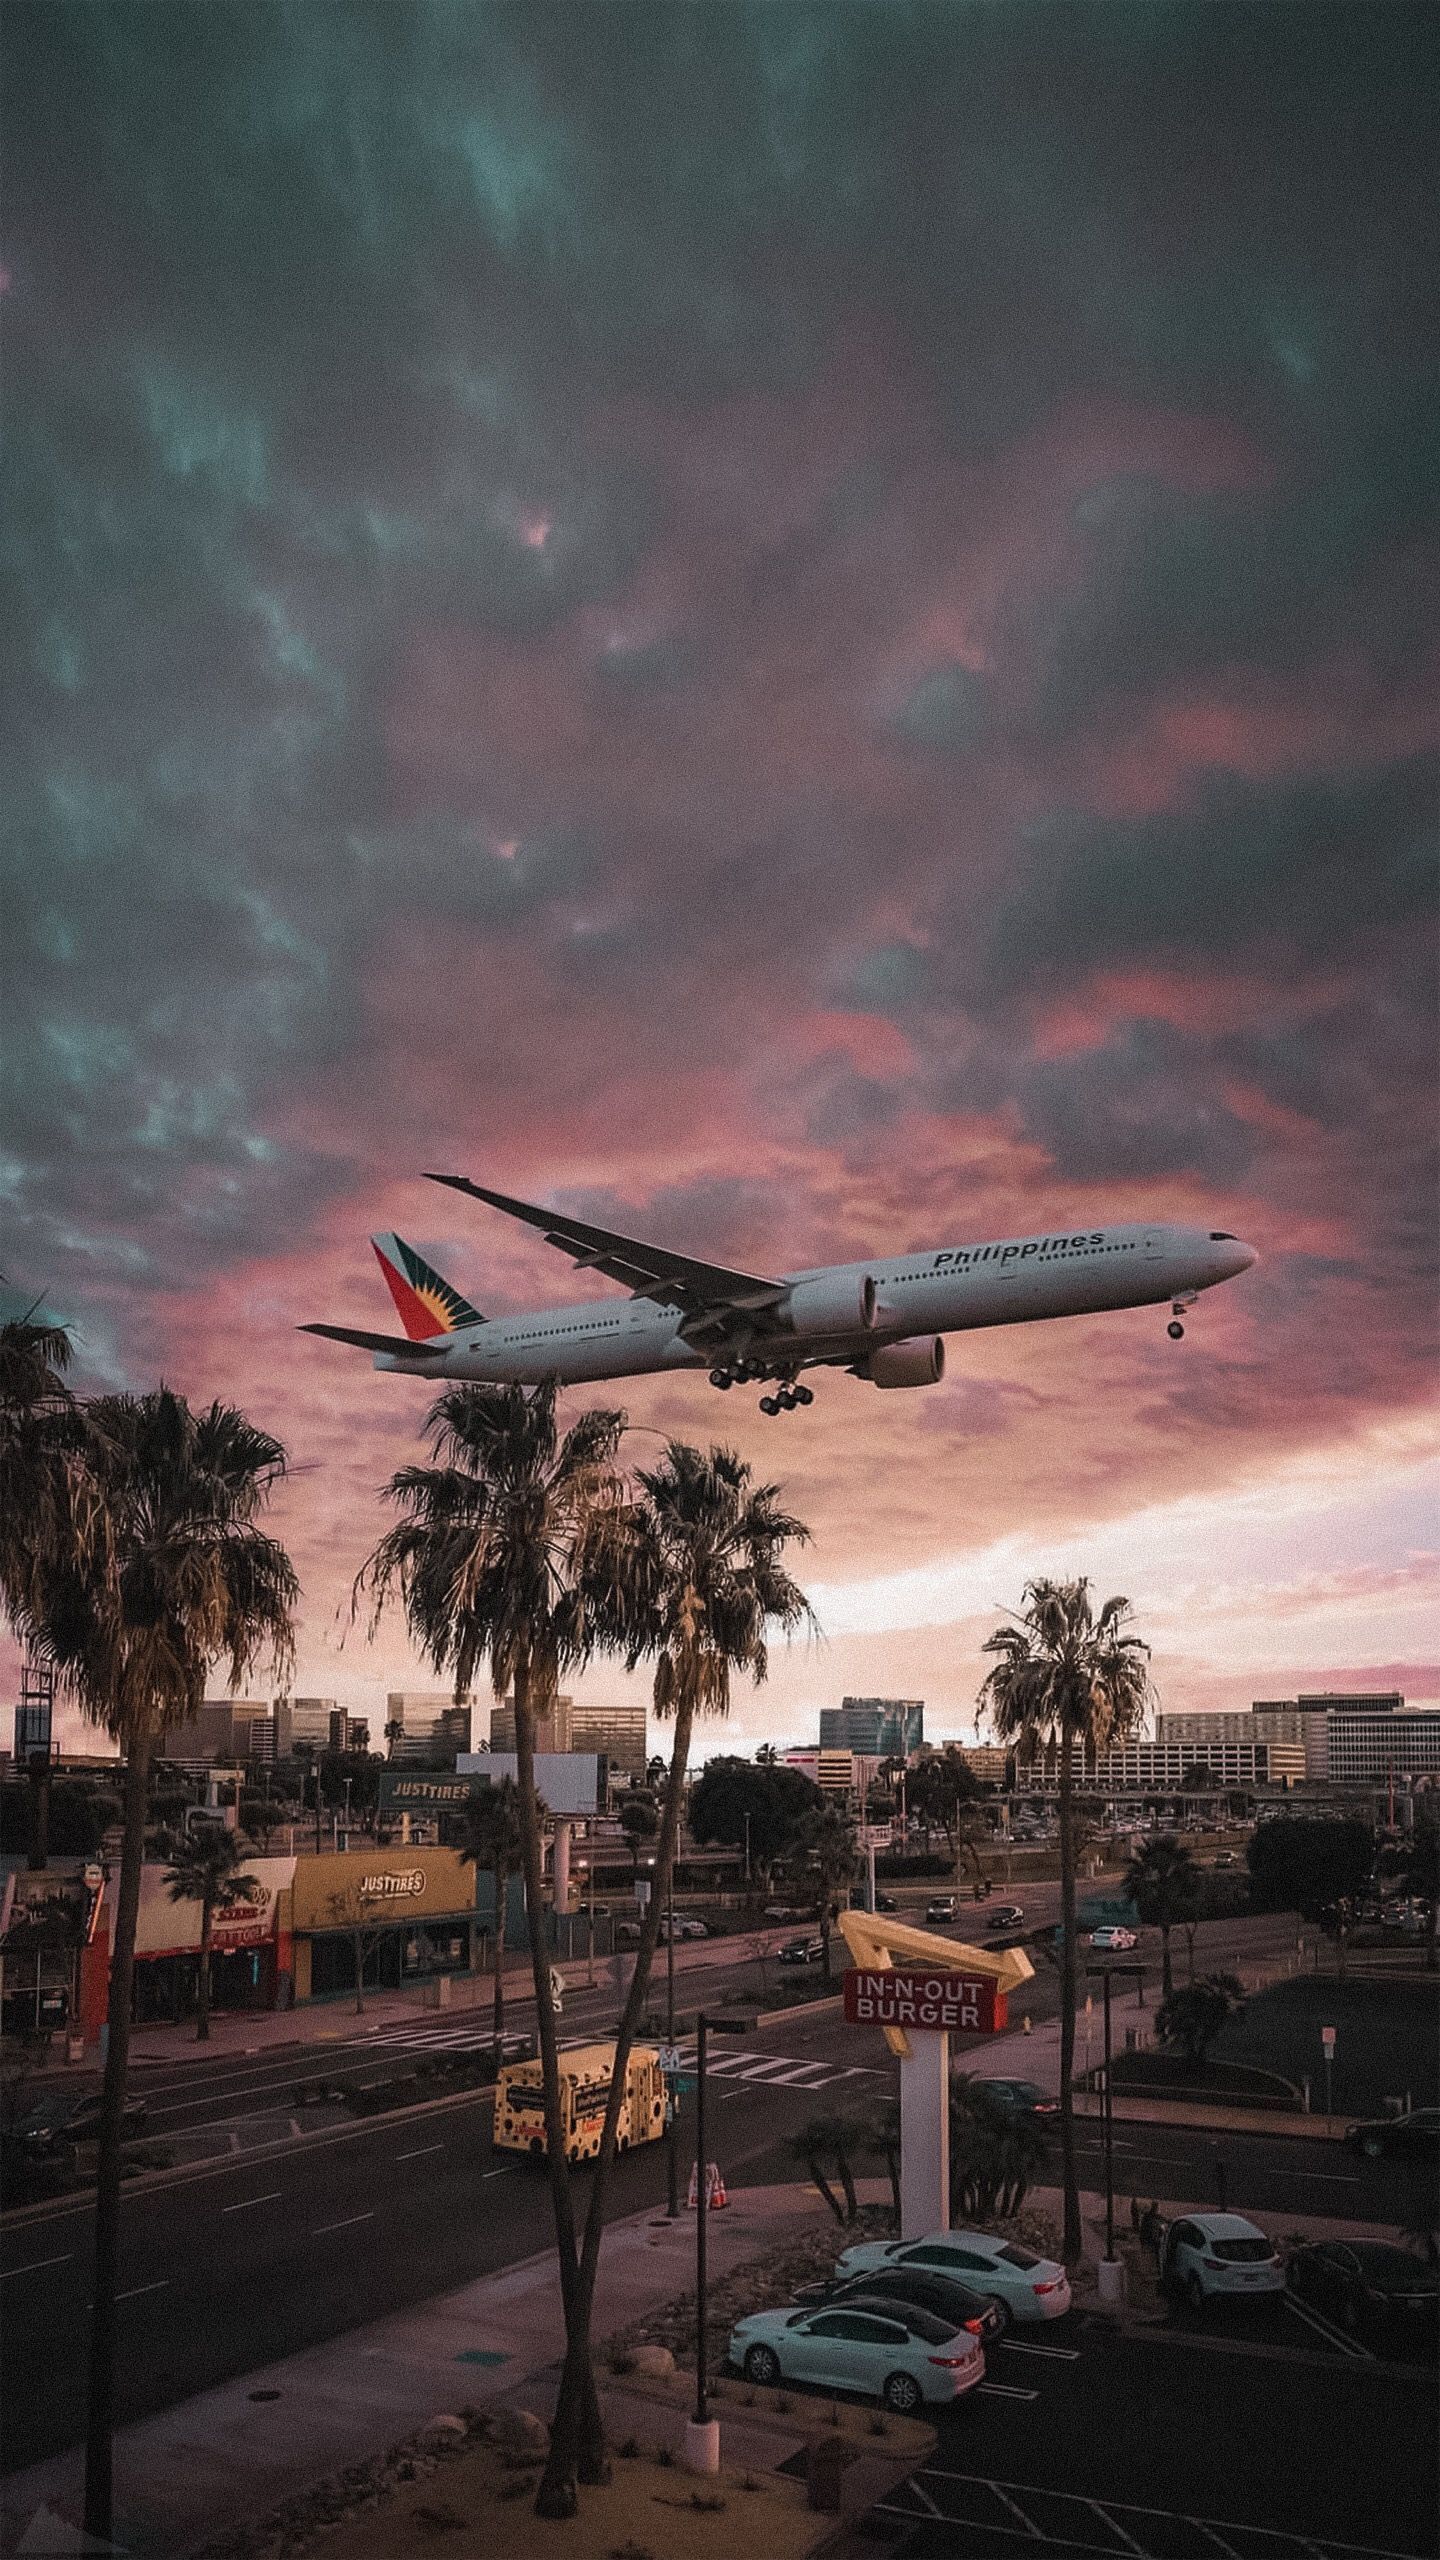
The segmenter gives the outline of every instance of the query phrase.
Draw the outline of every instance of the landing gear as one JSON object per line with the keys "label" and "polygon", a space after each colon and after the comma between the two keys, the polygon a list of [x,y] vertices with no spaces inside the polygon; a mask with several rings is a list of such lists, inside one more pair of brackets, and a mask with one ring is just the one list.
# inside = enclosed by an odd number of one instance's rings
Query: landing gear
{"label": "landing gear", "polygon": [[768,1416],[774,1416],[782,1410],[780,1400],[776,1397],[766,1395],[759,1400],[759,1410]]}
{"label": "landing gear", "polygon": [[1167,1327],[1167,1332],[1171,1340],[1177,1341],[1183,1338],[1185,1328],[1180,1320],[1194,1303],[1195,1292],[1172,1301],[1172,1320]]}
{"label": "landing gear", "polygon": [[1167,1332],[1170,1339],[1177,1341],[1183,1338],[1185,1329],[1183,1324],[1177,1320],[1172,1320],[1167,1327]]}
{"label": "landing gear", "polygon": [[808,1407],[812,1405],[814,1401],[813,1391],[802,1384],[796,1386],[794,1390],[794,1402],[801,1406]]}
{"label": "landing gear", "polygon": [[709,1383],[718,1390],[728,1391],[735,1382],[731,1372],[716,1367],[709,1374]]}
{"label": "landing gear", "polygon": [[814,1401],[813,1391],[790,1378],[779,1382],[773,1393],[762,1396],[759,1401],[759,1410],[768,1416],[791,1411],[801,1406],[811,1406]]}

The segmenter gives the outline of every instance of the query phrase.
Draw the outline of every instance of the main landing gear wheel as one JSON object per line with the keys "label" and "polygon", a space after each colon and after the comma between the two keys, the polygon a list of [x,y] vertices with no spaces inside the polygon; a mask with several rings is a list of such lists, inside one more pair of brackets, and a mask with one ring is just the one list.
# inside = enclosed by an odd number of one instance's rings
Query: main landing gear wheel
{"label": "main landing gear wheel", "polygon": [[716,1368],[709,1373],[709,1383],[714,1387],[721,1390],[729,1390],[735,1382],[729,1372]]}
{"label": "main landing gear wheel", "polygon": [[1167,1327],[1167,1332],[1170,1339],[1178,1341],[1183,1338],[1185,1329],[1182,1323],[1177,1320],[1172,1320]]}
{"label": "main landing gear wheel", "polygon": [[797,1385],[794,1391],[794,1400],[796,1404],[805,1407],[811,1406],[814,1401],[813,1391],[803,1385]]}
{"label": "main landing gear wheel", "polygon": [[766,1395],[759,1400],[759,1410],[768,1416],[773,1416],[779,1413],[782,1408],[779,1400],[775,1397]]}

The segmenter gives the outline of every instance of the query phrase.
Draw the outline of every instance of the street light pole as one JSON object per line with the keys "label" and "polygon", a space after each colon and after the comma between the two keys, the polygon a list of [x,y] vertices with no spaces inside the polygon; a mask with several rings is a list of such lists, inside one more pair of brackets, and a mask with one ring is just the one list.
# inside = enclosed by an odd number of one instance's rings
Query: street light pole
{"label": "street light pole", "polygon": [[1114,2238],[1113,2127],[1111,2075],[1112,2051],[1111,2003],[1111,1979],[1108,1966],[1103,1973],[1103,2001],[1105,2069],[1103,2114],[1104,2136],[1106,2212],[1106,2260],[1114,2261]]}
{"label": "street light pole", "polygon": [[712,2438],[701,2439],[697,2431],[711,2429],[707,2389],[708,2324],[707,2320],[708,2216],[706,2093],[708,2036],[712,2033],[739,2037],[752,2031],[753,2019],[707,2017],[703,2010],[697,2016],[696,2173],[696,2306],[697,2370],[695,2411],[691,2430],[687,2430],[687,2464],[694,2471],[714,2471],[719,2465],[718,2425]]}
{"label": "street light pole", "polygon": [[[667,2043],[672,2050],[675,2044],[675,1998],[673,1900],[673,1856],[667,1878]],[[678,2174],[678,2152],[673,2104],[668,2112],[666,2136],[667,2176],[667,2217],[673,2221],[679,2213]],[[703,2063],[701,2069],[701,2085],[703,2090]]]}

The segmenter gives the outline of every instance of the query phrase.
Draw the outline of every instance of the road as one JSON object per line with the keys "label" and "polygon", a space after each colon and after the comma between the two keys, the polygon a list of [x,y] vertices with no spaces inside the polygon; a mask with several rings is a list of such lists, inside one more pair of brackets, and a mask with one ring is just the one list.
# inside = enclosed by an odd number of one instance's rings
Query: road
{"label": "road", "polygon": [[[236,2374],[501,2268],[550,2244],[548,2195],[542,2175],[490,2149],[490,2100],[480,2092],[439,2107],[341,2126],[249,2156],[239,2148],[211,2164],[127,2191],[122,2211],[120,2417],[129,2421]],[[11,2220],[0,2239],[0,2387],[5,2413],[4,2467],[15,2468],[74,2442],[80,2435],[93,2215],[84,2196]],[[713,2153],[735,2185],[794,2177],[787,2141],[813,2111],[867,2112],[893,2085],[893,2067],[877,2036],[847,2028],[833,2008],[763,2028],[713,2055]],[[1121,2195],[1211,2198],[1217,2148],[1227,2168],[1229,2201],[1280,2216],[1305,2209],[1400,2222],[1411,2190],[1410,2174],[1390,2164],[1355,2161],[1337,2145],[1250,2131],[1216,2142],[1183,2127],[1118,2126],[1117,2185]],[[152,2099],[190,2121],[198,2109],[235,2127],[277,2074],[274,2056],[180,2067],[152,2086]],[[666,2163],[657,2148],[617,2163],[610,2208],[620,2216],[663,2201]],[[362,2048],[377,2071],[458,2030],[455,2023],[431,2017],[365,2039]],[[1100,2186],[1097,2128],[1081,2133],[1084,2183]],[[305,2060],[333,2075],[344,2048]],[[728,1968],[703,1978],[713,2000]],[[282,2076],[293,2081],[300,2057],[285,2061]]]}

